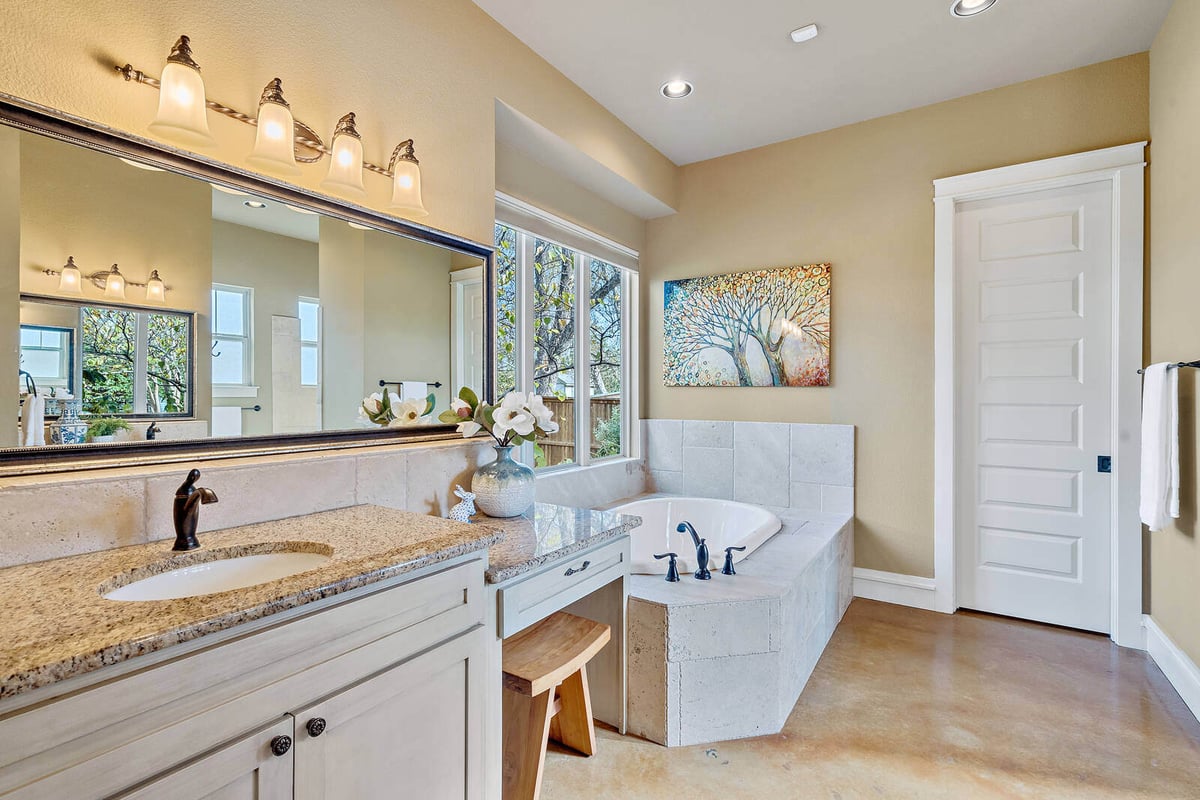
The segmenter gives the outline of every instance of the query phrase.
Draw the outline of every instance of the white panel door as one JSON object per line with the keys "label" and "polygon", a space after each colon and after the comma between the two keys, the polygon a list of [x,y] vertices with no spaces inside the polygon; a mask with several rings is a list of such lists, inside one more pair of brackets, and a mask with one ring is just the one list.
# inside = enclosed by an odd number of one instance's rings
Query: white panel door
{"label": "white panel door", "polygon": [[1113,218],[1111,184],[1097,183],[962,204],[956,212],[956,268],[959,291],[959,451],[957,544],[960,606],[1099,632],[1110,631],[1111,474],[1098,472],[1098,457],[1112,454],[1111,395]]}

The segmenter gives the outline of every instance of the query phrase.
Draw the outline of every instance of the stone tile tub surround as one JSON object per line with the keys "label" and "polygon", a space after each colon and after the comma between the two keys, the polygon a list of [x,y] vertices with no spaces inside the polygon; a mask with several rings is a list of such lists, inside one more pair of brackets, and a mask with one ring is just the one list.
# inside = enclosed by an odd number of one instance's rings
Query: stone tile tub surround
{"label": "stone tile tub surround", "polygon": [[494,456],[487,444],[452,441],[246,459],[238,459],[0,479],[0,567],[46,560],[174,537],[170,513],[175,491],[191,466],[202,469],[201,485],[215,489],[220,502],[202,507],[199,531],[217,530],[366,503],[440,517],[458,500],[451,493],[456,482],[467,486],[475,468]]}
{"label": "stone tile tub surround", "polygon": [[628,615],[628,732],[668,746],[690,745],[780,732],[852,597],[853,523],[847,514],[812,513],[785,517],[783,530],[738,566],[737,576],[715,575],[704,583],[685,576],[680,583],[666,583],[661,576],[631,575]]}
{"label": "stone tile tub surround", "polygon": [[779,513],[787,509],[831,513],[854,514],[854,429],[853,425],[649,419],[642,421],[648,490],[670,494],[727,499],[763,506]]}
{"label": "stone tile tub surround", "polygon": [[[504,534],[484,524],[471,525],[375,506],[365,505],[208,533],[202,537],[202,550],[174,556],[164,541],[0,569],[0,606],[6,609],[0,624],[0,698],[8,697],[186,641],[495,545]],[[122,584],[129,573],[164,571],[210,558],[214,554],[260,552],[264,543],[290,549],[327,552],[332,560],[319,568],[262,584],[204,596],[163,601],[123,602],[104,599],[102,592]]]}

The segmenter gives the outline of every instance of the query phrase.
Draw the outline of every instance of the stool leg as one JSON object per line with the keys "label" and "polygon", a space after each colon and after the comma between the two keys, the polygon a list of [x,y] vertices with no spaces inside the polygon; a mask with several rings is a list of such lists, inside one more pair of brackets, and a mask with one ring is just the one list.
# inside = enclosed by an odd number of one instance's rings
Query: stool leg
{"label": "stool leg", "polygon": [[550,732],[550,736],[562,744],[587,756],[593,755],[596,749],[594,727],[585,665],[564,680],[557,689],[558,697],[561,701],[561,711],[554,717]]}
{"label": "stool leg", "polygon": [[506,689],[503,693],[503,728],[504,748],[503,771],[503,800],[537,800],[540,790],[552,709],[552,690],[531,697]]}

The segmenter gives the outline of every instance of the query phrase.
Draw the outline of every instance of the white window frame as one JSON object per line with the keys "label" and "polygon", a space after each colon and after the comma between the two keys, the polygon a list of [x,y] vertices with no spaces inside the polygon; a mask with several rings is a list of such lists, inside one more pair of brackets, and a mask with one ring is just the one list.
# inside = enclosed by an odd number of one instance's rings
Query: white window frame
{"label": "white window frame", "polygon": [[[243,346],[243,380],[238,383],[213,383],[214,390],[221,388],[254,389],[257,395],[257,387],[254,383],[254,361],[253,357],[254,341],[253,331],[254,317],[253,309],[254,295],[254,288],[218,283],[214,283],[211,288],[210,301],[210,314],[212,319],[211,332],[211,339],[215,341],[241,341]],[[243,325],[244,335],[220,334],[215,331],[215,295],[218,291],[243,295]],[[241,395],[222,395],[215,391],[213,396],[243,396]]]}
{"label": "white window frame", "polygon": [[[297,317],[301,320],[299,341],[302,354],[305,349],[315,350],[317,359],[316,364],[317,374],[315,383],[307,384],[303,382],[303,367],[301,367],[301,387],[319,388],[322,382],[323,368],[320,343],[321,339],[322,317],[322,311],[320,301],[316,298],[301,296],[297,302]],[[300,314],[300,307],[305,304],[315,306],[317,315],[317,339],[309,340],[303,338],[303,323]]]}
{"label": "white window frame", "polygon": [[[573,463],[538,467],[539,474],[579,468],[626,459],[640,458],[639,418],[637,381],[640,370],[637,353],[638,273],[630,268],[613,264],[621,273],[622,355],[621,402],[622,452],[615,455],[593,458],[591,452],[591,437],[590,261],[594,259],[609,264],[613,262],[540,233],[534,233],[504,220],[497,220],[497,224],[516,231],[516,324],[514,349],[516,353],[514,383],[519,391],[533,392],[534,350],[532,343],[534,296],[534,242],[541,239],[574,252],[576,297],[574,310],[575,332],[575,365],[574,396],[576,429],[572,432],[576,457]],[[528,464],[534,464],[533,444],[524,444],[518,450],[518,459]],[[596,237],[605,247],[626,249],[636,260],[637,254],[618,244]]]}

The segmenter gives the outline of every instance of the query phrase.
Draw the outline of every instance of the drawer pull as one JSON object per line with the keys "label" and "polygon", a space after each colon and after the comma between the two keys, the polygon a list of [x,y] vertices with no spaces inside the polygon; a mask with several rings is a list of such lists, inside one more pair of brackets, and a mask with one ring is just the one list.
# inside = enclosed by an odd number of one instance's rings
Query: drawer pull
{"label": "drawer pull", "polygon": [[577,569],[569,568],[565,571],[564,576],[570,576],[585,571],[590,565],[590,561],[585,560],[581,566]]}
{"label": "drawer pull", "polygon": [[292,737],[284,735],[275,736],[271,741],[270,746],[271,751],[275,756],[280,757],[286,754],[290,751],[292,744]]}
{"label": "drawer pull", "polygon": [[306,725],[306,729],[309,735],[314,738],[318,737],[326,730],[327,724],[325,718],[316,717],[309,720]]}

